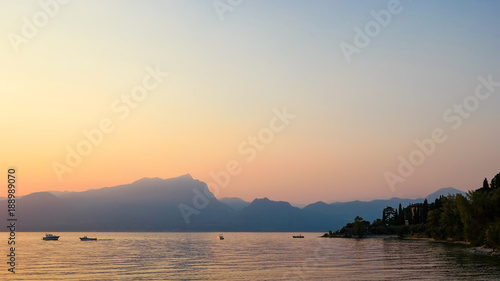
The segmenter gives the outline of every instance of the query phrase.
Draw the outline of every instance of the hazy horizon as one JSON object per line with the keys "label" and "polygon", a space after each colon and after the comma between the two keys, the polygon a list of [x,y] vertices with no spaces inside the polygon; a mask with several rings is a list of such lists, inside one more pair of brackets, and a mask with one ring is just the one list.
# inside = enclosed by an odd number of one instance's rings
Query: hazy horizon
{"label": "hazy horizon", "polygon": [[261,198],[305,204],[319,201],[340,202],[398,197],[419,198],[446,186],[465,191],[478,188],[485,177],[489,180],[500,171],[500,132],[498,128],[500,96],[499,47],[500,3],[493,1],[470,2],[400,1],[289,1],[283,2],[243,1],[223,10],[210,1],[31,1],[5,1],[0,4],[1,26],[0,110],[1,114],[0,167],[17,167],[17,194],[23,195],[39,191],[78,191],[130,183],[144,177],[170,178],[189,173],[196,179],[207,182],[217,197]]}
{"label": "hazy horizon", "polygon": [[[249,203],[256,199],[262,199],[266,198],[273,201],[285,201],[289,203],[294,206],[300,206],[301,208],[307,205],[312,204],[317,202],[334,203],[340,203],[356,201],[362,201],[385,200],[394,198],[398,197],[374,198],[356,198],[351,200],[347,200],[339,201],[341,200],[326,201],[320,200],[309,202],[299,202],[289,201],[283,200],[279,198],[273,198],[265,196],[257,197],[253,198],[229,197],[219,195],[215,197],[219,200],[226,198],[237,198]],[[43,190],[38,190],[34,192],[52,192],[56,193],[61,192],[61,193],[82,192],[104,188],[115,187],[115,186],[103,186],[101,187],[94,187],[83,190],[74,191],[70,190],[49,190],[51,189]],[[453,188],[455,187],[440,187],[430,193],[418,195],[419,196],[400,198],[403,199],[420,199],[425,198],[429,195],[442,189]],[[145,178],[138,179],[129,183],[125,183],[116,185],[117,186],[133,184],[134,183],[146,179],[154,179],[169,180],[156,177],[152,178],[144,177]],[[177,178],[186,176],[191,174],[185,174],[172,178]],[[464,190],[456,189],[464,192],[468,192],[470,190]],[[195,180],[199,179],[193,178]]]}

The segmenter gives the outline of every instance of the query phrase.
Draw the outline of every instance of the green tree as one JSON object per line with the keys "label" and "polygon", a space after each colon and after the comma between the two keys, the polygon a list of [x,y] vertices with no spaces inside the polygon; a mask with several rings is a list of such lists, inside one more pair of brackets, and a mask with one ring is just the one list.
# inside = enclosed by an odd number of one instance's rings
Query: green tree
{"label": "green tree", "polygon": [[470,229],[471,228],[468,234],[471,244],[478,246],[484,244],[485,236],[485,229],[487,224],[489,220],[489,212],[488,208],[489,196],[489,192],[479,189],[474,191],[469,192],[468,195],[470,202],[470,215],[471,219],[470,224],[471,224]]}
{"label": "green tree", "polygon": [[485,178],[483,182],[483,187],[481,187],[485,190],[489,190],[490,187],[489,186],[487,178]]}
{"label": "green tree", "polygon": [[500,188],[499,188],[492,190],[490,194],[491,210],[490,210],[495,220],[500,218]]}
{"label": "green tree", "polygon": [[485,235],[485,241],[486,245],[493,248],[499,248],[500,246],[500,221],[496,221],[498,222],[492,223],[490,224],[486,230]]}
{"label": "green tree", "polygon": [[473,210],[470,201],[461,194],[456,194],[456,203],[457,207],[464,230],[464,236],[467,241],[471,241],[475,239],[479,235],[478,230],[474,225],[472,216]]}
{"label": "green tree", "polygon": [[419,204],[417,204],[415,210],[414,208],[414,213],[412,219],[414,224],[420,224],[421,222],[421,205]]}
{"label": "green tree", "polygon": [[393,207],[387,206],[383,211],[383,217],[382,219],[385,224],[393,224],[394,222],[395,215],[395,211]]}
{"label": "green tree", "polygon": [[435,239],[444,239],[445,237],[444,233],[443,233],[441,224],[440,223],[440,219],[442,211],[441,208],[436,208],[428,212],[428,220],[427,227],[431,237]]}
{"label": "green tree", "polygon": [[455,240],[463,240],[463,226],[457,206],[456,201],[456,195],[449,195],[444,202],[443,207],[443,211],[441,214],[440,222],[444,228],[445,238],[451,238]]}
{"label": "green tree", "polygon": [[427,221],[427,214],[428,216],[429,207],[427,199],[425,199],[423,205],[421,221],[421,223],[426,223]]}
{"label": "green tree", "polygon": [[[460,194],[447,196],[447,197],[442,196],[429,205],[426,200],[419,209],[419,215],[412,216],[410,207],[403,209],[403,213],[410,221],[409,233],[426,233],[433,238],[441,240],[447,239],[462,240],[468,241],[473,245],[485,245],[495,248],[500,248],[500,173],[494,177],[489,185],[486,178],[483,182],[483,186],[477,190],[468,192],[467,196]],[[419,221],[425,223],[425,225],[415,225]]]}
{"label": "green tree", "polygon": [[367,228],[366,221],[365,221],[359,216],[357,216],[354,221],[353,229],[354,235],[358,236],[360,238],[364,237],[366,233]]}
{"label": "green tree", "polygon": [[376,219],[372,222],[371,226],[372,224],[372,227],[381,227],[386,226],[382,223],[384,222],[379,218],[377,219]]}
{"label": "green tree", "polygon": [[496,189],[500,188],[500,173],[498,173],[491,181],[491,189]]}
{"label": "green tree", "polygon": [[399,216],[398,224],[400,225],[404,225],[405,223],[405,218],[403,210],[401,203],[400,203],[398,208]]}

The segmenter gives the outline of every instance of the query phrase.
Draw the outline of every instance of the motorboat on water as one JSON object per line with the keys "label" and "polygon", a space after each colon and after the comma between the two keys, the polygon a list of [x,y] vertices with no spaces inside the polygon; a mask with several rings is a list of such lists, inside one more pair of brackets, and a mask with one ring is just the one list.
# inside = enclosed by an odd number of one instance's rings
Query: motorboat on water
{"label": "motorboat on water", "polygon": [[80,240],[83,241],[97,241],[97,238],[90,238],[86,236],[82,237],[80,237]]}
{"label": "motorboat on water", "polygon": [[217,237],[218,240],[224,240],[224,238],[222,234],[219,234]]}
{"label": "motorboat on water", "polygon": [[47,234],[46,232],[45,237],[41,238],[46,241],[51,241],[58,240],[60,236],[58,236],[51,234]]}
{"label": "motorboat on water", "polygon": [[301,235],[291,236],[294,238],[304,238],[304,236],[300,234]]}

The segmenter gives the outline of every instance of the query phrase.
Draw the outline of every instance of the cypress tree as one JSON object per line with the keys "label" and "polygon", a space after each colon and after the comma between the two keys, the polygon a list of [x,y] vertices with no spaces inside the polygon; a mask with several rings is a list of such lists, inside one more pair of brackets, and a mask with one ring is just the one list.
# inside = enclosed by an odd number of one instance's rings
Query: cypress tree
{"label": "cypress tree", "polygon": [[422,223],[426,223],[427,221],[427,216],[429,209],[428,203],[427,199],[425,199],[423,204],[422,219]]}
{"label": "cypress tree", "polygon": [[398,222],[399,225],[403,225],[405,223],[405,219],[404,214],[401,203],[399,204],[399,208],[398,208],[400,216]]}
{"label": "cypress tree", "polygon": [[[485,178],[483,182],[483,187],[481,187],[485,190],[489,190],[490,187],[489,186],[487,178]],[[493,184],[493,179],[492,181],[492,186]]]}

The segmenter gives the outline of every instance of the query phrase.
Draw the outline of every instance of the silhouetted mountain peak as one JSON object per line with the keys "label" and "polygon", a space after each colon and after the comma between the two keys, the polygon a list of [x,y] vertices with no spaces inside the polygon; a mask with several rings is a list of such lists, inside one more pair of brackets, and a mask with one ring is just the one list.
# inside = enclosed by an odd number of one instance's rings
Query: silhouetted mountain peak
{"label": "silhouetted mountain peak", "polygon": [[188,179],[193,180],[193,178],[189,173],[178,177],[179,178],[184,178]]}
{"label": "silhouetted mountain peak", "polygon": [[266,197],[262,198],[258,198],[253,200],[247,208],[254,207],[260,207],[258,208],[265,207],[270,207],[289,208],[293,208],[300,209],[296,207],[293,207],[289,202],[281,201],[273,201],[269,199]]}
{"label": "silhouetted mountain peak", "polygon": [[38,200],[43,201],[49,200],[52,201],[60,199],[55,195],[49,192],[36,192],[23,196],[22,198],[24,202],[29,201],[34,201]]}
{"label": "silhouetted mountain peak", "polygon": [[260,203],[267,202],[271,202],[271,200],[266,197],[262,198],[256,198],[250,203]]}
{"label": "silhouetted mountain peak", "polygon": [[163,181],[163,179],[156,177],[153,178],[145,177],[143,178],[142,178],[131,183],[132,184],[142,184],[147,183],[158,182]]}
{"label": "silhouetted mountain peak", "polygon": [[[204,182],[193,179],[191,175],[187,174],[182,176],[168,179],[154,178],[143,178],[133,183],[78,192],[59,193],[65,195],[60,197],[48,192],[39,192],[26,195],[19,199],[20,210],[19,214],[23,216],[23,230],[58,231],[73,231],[78,230],[97,231],[151,231],[206,230],[217,231],[234,216],[233,210],[228,206],[217,201]],[[7,200],[0,200],[0,207],[7,209]],[[179,208],[184,205],[184,209]]]}
{"label": "silhouetted mountain peak", "polygon": [[447,188],[442,188],[427,196],[426,195],[426,199],[430,202],[434,202],[433,201],[441,196],[445,196],[458,194],[459,193],[463,195],[467,194],[465,192],[452,187],[445,187]]}
{"label": "silhouetted mountain peak", "polygon": [[[206,183],[192,178],[189,173],[178,177],[166,179],[157,178],[142,178],[132,183],[80,192],[58,192],[54,194],[47,192],[32,193],[19,199],[20,208],[19,213],[23,218],[22,231],[139,231],[270,231],[320,231],[325,229],[337,229],[359,216],[369,221],[379,218],[383,209],[388,206],[395,208],[400,204],[404,206],[414,203],[423,202],[424,199],[405,199],[395,198],[382,200],[327,203],[319,201],[301,209],[287,202],[281,201],[274,201],[266,197],[255,199],[250,203],[237,198],[225,198],[218,201],[209,190]],[[429,204],[433,197],[464,192],[453,188],[443,188],[428,196]],[[3,199],[0,203],[1,208],[7,208],[7,200]]]}
{"label": "silhouetted mountain peak", "polygon": [[186,174],[177,177],[165,179],[162,179],[158,177],[151,178],[147,177],[142,178],[132,183],[132,185],[135,184],[143,184],[156,183],[160,183],[164,181],[168,181],[185,180],[187,181],[194,180],[190,174]]}
{"label": "silhouetted mountain peak", "polygon": [[322,201],[317,201],[317,202],[307,205],[310,206],[327,206],[330,205]]}

